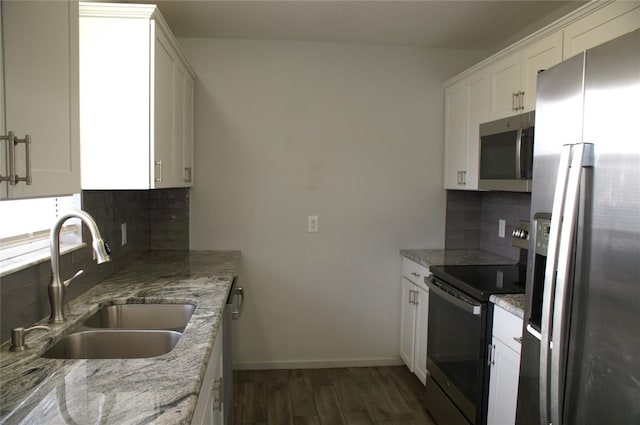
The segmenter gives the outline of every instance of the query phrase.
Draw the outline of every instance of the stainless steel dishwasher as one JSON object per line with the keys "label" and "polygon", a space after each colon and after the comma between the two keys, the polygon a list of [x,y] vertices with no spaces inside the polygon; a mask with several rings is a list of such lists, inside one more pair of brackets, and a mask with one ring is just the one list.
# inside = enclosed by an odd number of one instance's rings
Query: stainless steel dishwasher
{"label": "stainless steel dishwasher", "polygon": [[232,347],[233,335],[233,321],[237,320],[241,317],[245,297],[243,288],[238,286],[237,277],[235,277],[223,312],[223,403],[224,425],[232,425],[234,422],[233,416],[234,412],[233,387],[233,351]]}

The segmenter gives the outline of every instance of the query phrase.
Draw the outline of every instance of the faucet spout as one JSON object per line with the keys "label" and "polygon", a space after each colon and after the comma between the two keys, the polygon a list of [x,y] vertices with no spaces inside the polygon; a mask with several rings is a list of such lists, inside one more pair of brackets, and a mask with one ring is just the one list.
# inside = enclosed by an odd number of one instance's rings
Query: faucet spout
{"label": "faucet spout", "polygon": [[92,237],[92,247],[95,254],[96,262],[99,264],[110,261],[110,251],[108,246],[103,240],[97,225],[93,217],[84,211],[80,210],[72,210],[60,216],[52,228],[50,235],[51,262],[52,278],[48,288],[51,310],[50,323],[60,323],[64,322],[64,315],[63,308],[66,289],[74,278],[80,275],[82,271],[78,272],[70,279],[63,282],[60,277],[59,263],[60,255],[59,239],[61,230],[65,221],[70,218],[78,218],[86,225],[90,232]]}

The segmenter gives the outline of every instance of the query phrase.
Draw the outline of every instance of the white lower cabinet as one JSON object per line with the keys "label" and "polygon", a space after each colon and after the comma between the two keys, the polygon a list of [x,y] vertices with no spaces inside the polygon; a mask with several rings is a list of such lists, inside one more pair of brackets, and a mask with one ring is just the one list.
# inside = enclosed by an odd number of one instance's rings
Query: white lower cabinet
{"label": "white lower cabinet", "polygon": [[401,297],[401,325],[399,354],[407,366],[420,380],[424,384],[426,383],[427,373],[426,363],[427,349],[428,300],[428,290],[423,279],[430,274],[427,268],[403,257],[403,269]]}
{"label": "white lower cabinet", "polygon": [[523,321],[518,317],[497,306],[494,310],[493,332],[491,346],[491,367],[487,425],[515,425],[519,375],[522,327]]}
{"label": "white lower cabinet", "polygon": [[[223,329],[221,324],[218,331],[212,352],[210,356],[204,378],[201,387],[191,425],[222,425],[224,416],[223,383]],[[227,377],[227,379],[232,379],[232,377]]]}

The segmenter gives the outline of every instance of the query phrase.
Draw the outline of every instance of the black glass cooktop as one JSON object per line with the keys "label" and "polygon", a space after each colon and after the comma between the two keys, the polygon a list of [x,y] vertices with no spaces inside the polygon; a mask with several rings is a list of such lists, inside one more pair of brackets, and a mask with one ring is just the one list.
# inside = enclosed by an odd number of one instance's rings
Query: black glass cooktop
{"label": "black glass cooktop", "polygon": [[524,293],[524,288],[526,268],[524,266],[512,265],[466,265],[462,266],[438,266],[430,267],[430,271],[440,280],[462,291],[480,301],[488,301],[491,295]]}

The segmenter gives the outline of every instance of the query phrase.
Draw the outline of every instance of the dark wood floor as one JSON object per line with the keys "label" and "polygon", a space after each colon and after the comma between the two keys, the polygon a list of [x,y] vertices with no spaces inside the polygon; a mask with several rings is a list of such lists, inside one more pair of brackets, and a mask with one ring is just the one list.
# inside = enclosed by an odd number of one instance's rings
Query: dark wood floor
{"label": "dark wood floor", "polygon": [[405,366],[379,367],[250,371],[234,371],[235,425],[435,425],[424,406],[424,388],[417,378]]}

